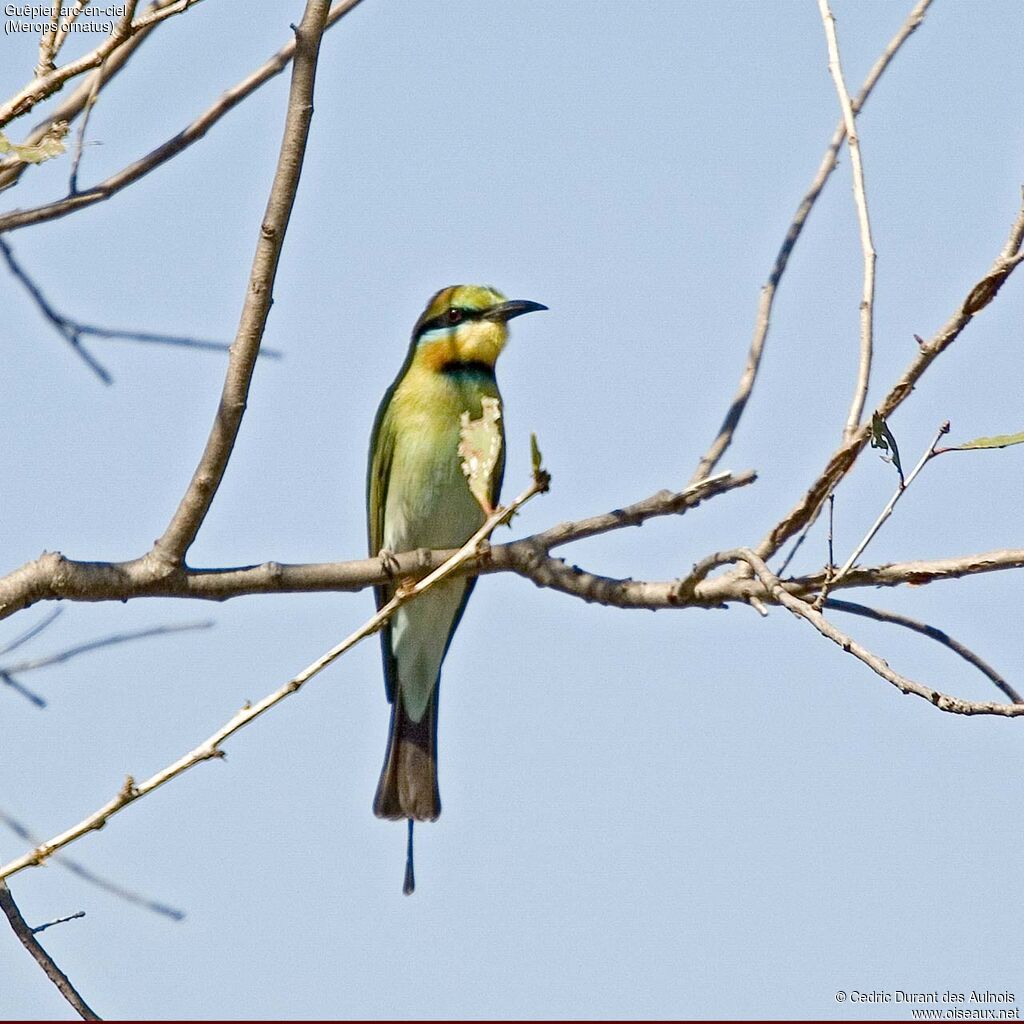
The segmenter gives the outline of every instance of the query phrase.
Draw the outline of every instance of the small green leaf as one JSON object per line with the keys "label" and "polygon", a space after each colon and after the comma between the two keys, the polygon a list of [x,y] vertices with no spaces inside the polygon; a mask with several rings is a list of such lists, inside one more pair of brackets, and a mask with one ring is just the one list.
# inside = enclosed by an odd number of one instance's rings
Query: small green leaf
{"label": "small green leaf", "polygon": [[479,420],[471,420],[468,411],[462,413],[460,419],[460,440],[457,453],[462,457],[462,470],[467,477],[470,490],[486,513],[493,511],[490,500],[492,476],[501,452],[501,433],[498,423],[501,417],[500,405],[497,399],[487,397],[481,400],[482,414]]}
{"label": "small green leaf", "polygon": [[1019,444],[1024,444],[1024,432],[1014,434],[999,435],[988,437],[980,437],[956,446],[951,446],[948,450],[994,449],[1007,447]]}
{"label": "small green leaf", "polygon": [[870,443],[873,448],[877,448],[890,453],[890,458],[898,473],[902,485],[904,478],[897,443],[886,422],[878,413],[874,412],[872,416],[871,430],[872,434]]}
{"label": "small green leaf", "polygon": [[19,145],[13,143],[0,131],[0,154],[11,154],[17,162],[38,164],[61,154],[65,151],[64,139],[68,133],[69,126],[67,121],[59,121],[54,123],[40,141],[34,145]]}

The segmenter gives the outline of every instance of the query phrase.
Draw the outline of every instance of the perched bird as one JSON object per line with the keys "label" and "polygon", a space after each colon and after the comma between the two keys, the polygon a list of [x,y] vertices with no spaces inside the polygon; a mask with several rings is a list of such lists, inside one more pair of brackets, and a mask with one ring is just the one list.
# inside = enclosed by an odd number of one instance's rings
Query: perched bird
{"label": "perched bird", "polygon": [[[535,302],[509,299],[485,286],[461,285],[445,288],[434,295],[414,326],[409,351],[396,379],[384,395],[375,420],[370,446],[367,486],[369,551],[372,556],[420,548],[445,549],[461,546],[484,522],[484,511],[469,489],[458,452],[461,414],[480,418],[483,398],[501,400],[494,374],[495,362],[506,344],[509,319],[547,307]],[[439,674],[441,666],[476,579],[456,578],[439,585],[398,610],[381,635],[386,695],[392,706],[387,752],[374,802],[377,817],[408,820],[412,821],[436,821],[441,809],[436,764]],[[497,505],[504,465],[504,446],[492,477],[491,504]],[[378,609],[392,597],[394,585],[375,587]]]}

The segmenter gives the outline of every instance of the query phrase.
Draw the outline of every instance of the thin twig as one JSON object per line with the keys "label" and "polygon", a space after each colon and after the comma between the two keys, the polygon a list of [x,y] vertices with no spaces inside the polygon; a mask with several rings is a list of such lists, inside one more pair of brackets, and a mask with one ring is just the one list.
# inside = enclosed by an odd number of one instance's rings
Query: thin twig
{"label": "thin twig", "polygon": [[835,599],[828,599],[825,603],[825,607],[881,622],[895,624],[926,636],[946,646],[980,671],[988,678],[1015,704],[1023,704],[1024,700],[1020,694],[1004,677],[972,650],[942,630],[928,624],[893,611],[878,609],[858,603]]}
{"label": "thin twig", "polygon": [[2,670],[0,670],[0,683],[8,687],[26,699],[35,706],[41,709],[46,707],[47,703],[45,699]]}
{"label": "thin twig", "polygon": [[85,7],[89,6],[90,0],[76,0],[74,5],[62,21],[56,34],[54,53],[56,57]]}
{"label": "thin twig", "polygon": [[844,440],[849,440],[857,430],[861,419],[869,385],[873,346],[873,319],[876,255],[872,238],[860,146],[855,120],[855,112],[844,80],[834,18],[827,0],[817,0],[824,27],[829,55],[829,69],[834,81],[842,112],[851,159],[853,175],[853,188],[858,220],[864,266],[862,295],[860,307],[861,331],[860,357],[857,381],[844,432]]}
{"label": "thin twig", "polygon": [[40,944],[21,914],[6,883],[0,879],[0,908],[4,913],[18,938],[57,989],[82,1019],[96,1021],[102,1019],[89,1007],[70,981]]}
{"label": "thin twig", "polygon": [[23,673],[63,663],[81,654],[107,647],[142,639],[188,631],[203,630],[211,628],[214,624],[210,619],[196,622],[152,627],[134,631],[118,633],[72,646],[56,653],[0,667],[0,674],[10,675]]}
{"label": "thin twig", "polygon": [[9,270],[28,292],[38,307],[72,349],[101,382],[107,385],[112,383],[113,378],[103,365],[99,363],[81,343],[81,334],[71,322],[67,321],[50,305],[41,291],[35,283],[20,266],[8,244],[0,236],[0,252],[8,266]]}
{"label": "thin twig", "polygon": [[50,21],[43,33],[40,40],[39,55],[35,75],[38,78],[53,70],[56,47],[56,38],[61,19],[63,0],[53,0]]}
{"label": "thin twig", "polygon": [[9,654],[43,632],[62,614],[64,609],[58,607],[49,612],[42,620],[19,635],[12,641],[0,649],[0,656]]}
{"label": "thin twig", "polygon": [[[853,567],[858,559],[891,515],[902,496],[924,468],[937,455],[936,448],[939,441],[950,429],[949,423],[945,422],[939,428],[932,443],[906,478],[901,480],[896,490],[868,531],[843,565],[830,581],[830,587],[842,580]],[[823,588],[822,595],[827,594],[827,588]]]}
{"label": "thin twig", "polygon": [[32,934],[37,935],[46,930],[52,927],[75,920],[84,918],[87,915],[83,909],[69,915],[54,919],[37,926],[31,928]]}
{"label": "thin twig", "polygon": [[[176,921],[181,921],[186,916],[185,912],[98,875],[78,861],[63,854],[54,854],[52,861],[89,884],[111,894],[120,899]],[[44,841],[17,820],[0,809],[0,821],[22,840],[34,847],[39,845]]]}
{"label": "thin twig", "polygon": [[78,192],[78,172],[84,148],[84,142],[90,116],[101,87],[105,80],[104,69],[102,64],[90,77],[90,91],[83,109],[82,120],[77,133],[75,147],[69,177],[68,191],[71,196]]}
{"label": "thin twig", "polygon": [[840,631],[810,604],[788,593],[782,583],[768,568],[764,561],[749,549],[739,549],[736,553],[737,558],[746,562],[772,597],[797,616],[806,620],[823,635],[851,654],[905,694],[912,694],[928,701],[944,712],[966,715],[994,715],[1006,717],[1019,717],[1024,715],[1024,704],[1004,704],[992,702],[974,702],[943,693],[896,673],[885,661]]}
{"label": "thin twig", "polygon": [[[95,360],[80,344],[83,337],[190,348],[208,351],[228,352],[231,346],[226,343],[162,333],[113,329],[83,322],[66,316],[58,311],[49,301],[42,290],[16,258],[11,247],[0,237],[0,252],[12,273],[27,292],[41,313],[50,323],[61,337],[70,344],[75,352],[81,356],[89,356],[88,366],[101,372],[99,378],[108,384],[113,382],[113,376]],[[275,359],[281,357],[280,351],[261,347],[260,357]]]}
{"label": "thin twig", "polygon": [[132,803],[204,761],[223,757],[222,743],[290,696],[362,640],[380,630],[399,608],[447,578],[478,553],[480,547],[499,525],[508,522],[518,509],[536,495],[548,489],[547,473],[538,472],[527,488],[506,507],[500,507],[488,516],[483,524],[463,546],[436,570],[417,582],[400,586],[392,599],[358,629],[283,685],[254,705],[248,704],[205,741],[184,756],[140,784],[129,775],[117,796],[98,810],[64,832],[0,868],[0,879],[4,879],[26,868],[42,864],[59,850],[92,831],[102,828],[110,818]]}
{"label": "thin twig", "polygon": [[[24,210],[14,210],[0,216],[0,233],[59,218],[108,199],[177,155],[202,138],[222,117],[268,81],[283,71],[294,58],[296,41],[292,39],[260,66],[235,85],[187,126],[151,152],[95,185],[59,200]],[[327,27],[336,24],[363,0],[343,0],[333,7],[328,17]],[[0,188],[16,171],[12,170],[0,172]],[[121,57],[121,49],[117,49],[108,60],[112,62]],[[124,45],[132,46],[134,37]]]}
{"label": "thin twig", "polygon": [[[755,383],[769,330],[775,297],[790,256],[802,232],[811,211],[837,163],[837,156],[845,138],[845,122],[840,120],[809,188],[800,203],[777,255],[770,277],[762,289],[754,332],[743,373],[736,392],[717,435],[695,470],[691,483],[699,480],[711,473],[730,445]],[[905,21],[871,69],[853,105],[858,113],[889,64],[912,33],[919,27],[932,0],[918,0]]]}

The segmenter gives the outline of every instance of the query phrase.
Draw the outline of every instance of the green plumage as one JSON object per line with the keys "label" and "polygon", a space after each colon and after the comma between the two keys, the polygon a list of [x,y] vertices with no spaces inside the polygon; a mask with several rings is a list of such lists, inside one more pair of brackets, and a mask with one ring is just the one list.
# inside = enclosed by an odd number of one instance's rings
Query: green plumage
{"label": "green plumage", "polygon": [[[369,550],[372,555],[418,549],[447,549],[461,546],[482,524],[486,515],[469,488],[458,451],[462,413],[480,418],[483,398],[501,399],[492,368],[507,339],[506,320],[539,307],[536,303],[507,302],[499,292],[477,286],[456,286],[435,295],[417,323],[407,359],[378,409],[371,441],[367,485]],[[436,770],[438,697],[440,669],[476,580],[458,577],[438,585],[400,609],[381,633],[385,686],[392,710],[388,750],[374,803],[375,814],[389,819],[434,820],[441,813]],[[503,420],[498,420],[502,431],[501,454],[491,480],[490,504],[498,502],[504,466]],[[378,609],[391,598],[398,580],[375,590]]]}

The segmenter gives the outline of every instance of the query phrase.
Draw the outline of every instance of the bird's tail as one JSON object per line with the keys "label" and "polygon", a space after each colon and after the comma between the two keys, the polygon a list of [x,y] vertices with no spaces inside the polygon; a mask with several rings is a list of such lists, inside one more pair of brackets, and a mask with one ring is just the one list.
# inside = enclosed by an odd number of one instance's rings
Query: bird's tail
{"label": "bird's tail", "polygon": [[421,720],[416,723],[406,712],[400,691],[396,693],[392,708],[390,731],[386,755],[373,805],[374,812],[378,817],[396,820],[406,818],[417,821],[434,821],[440,816],[441,806],[437,778],[437,737],[438,695],[436,685]]}

